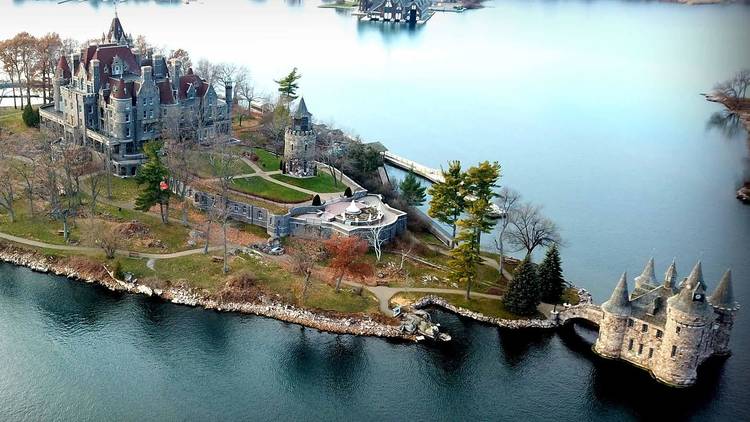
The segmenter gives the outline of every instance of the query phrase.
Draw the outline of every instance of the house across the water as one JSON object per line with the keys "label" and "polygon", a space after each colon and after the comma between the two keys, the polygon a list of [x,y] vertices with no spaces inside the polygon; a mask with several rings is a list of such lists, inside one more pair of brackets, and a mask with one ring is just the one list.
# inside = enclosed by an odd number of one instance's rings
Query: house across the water
{"label": "house across the water", "polygon": [[359,11],[362,20],[417,24],[421,24],[425,22],[432,16],[433,12],[430,8],[433,3],[429,0],[361,0]]}

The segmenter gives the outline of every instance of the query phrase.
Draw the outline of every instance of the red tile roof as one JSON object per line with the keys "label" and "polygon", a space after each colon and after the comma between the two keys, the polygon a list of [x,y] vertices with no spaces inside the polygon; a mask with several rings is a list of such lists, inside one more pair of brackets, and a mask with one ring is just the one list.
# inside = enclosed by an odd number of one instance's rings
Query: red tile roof
{"label": "red tile roof", "polygon": [[[127,73],[137,75],[141,75],[141,70],[136,60],[135,56],[129,47],[123,46],[117,46],[109,44],[107,45],[95,45],[89,46],[83,55],[83,64],[88,74],[89,68],[89,64],[91,60],[96,59],[100,60],[100,79],[104,80],[111,75],[112,61],[116,55],[127,65]],[[106,67],[109,73],[105,73],[105,67]],[[89,73],[88,78],[92,77]]]}
{"label": "red tile roof", "polygon": [[174,104],[175,102],[173,94],[170,80],[167,78],[166,80],[158,82],[157,84],[160,94],[160,100],[161,104]]}
{"label": "red tile roof", "polygon": [[65,56],[61,55],[57,65],[57,70],[64,78],[69,79],[71,78],[71,71],[67,60]]}
{"label": "red tile roof", "polygon": [[126,99],[133,98],[135,94],[134,86],[133,82],[127,82],[121,79],[111,78],[108,79],[109,83],[111,92],[111,97],[118,99]]}
{"label": "red tile roof", "polygon": [[192,72],[192,69],[189,69],[187,74],[181,77],[179,81],[178,95],[180,100],[187,99],[187,93],[190,86],[196,86],[196,97],[203,97],[208,90],[208,83]]}

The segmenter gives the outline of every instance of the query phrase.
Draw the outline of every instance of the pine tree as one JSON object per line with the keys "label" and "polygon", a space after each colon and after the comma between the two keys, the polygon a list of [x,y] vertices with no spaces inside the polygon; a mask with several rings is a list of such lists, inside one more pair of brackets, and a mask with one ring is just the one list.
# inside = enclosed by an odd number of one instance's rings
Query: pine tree
{"label": "pine tree", "polygon": [[353,196],[353,194],[351,188],[347,186],[347,187],[344,192],[344,196],[348,198]]}
{"label": "pine tree", "polygon": [[168,211],[170,192],[169,188],[163,188],[162,182],[167,183],[169,174],[158,153],[160,147],[159,143],[154,141],[146,143],[143,147],[144,153],[149,160],[139,168],[136,176],[136,180],[139,185],[144,185],[143,192],[135,199],[135,209],[145,212],[155,205],[159,203],[162,221],[165,225],[168,220]]}
{"label": "pine tree", "polygon": [[503,302],[507,310],[518,315],[527,316],[535,314],[540,301],[538,279],[537,274],[530,260],[526,257],[515,271],[514,279],[510,283],[509,289],[504,298]]}
{"label": "pine tree", "polygon": [[319,194],[316,194],[313,199],[312,202],[312,206],[320,206],[322,202]]}
{"label": "pine tree", "polygon": [[466,298],[470,299],[471,289],[477,274],[477,266],[482,263],[482,256],[480,255],[479,240],[479,232],[476,227],[479,223],[476,218],[474,207],[484,207],[487,205],[482,201],[475,201],[469,205],[466,219],[459,220],[458,224],[460,231],[456,239],[458,245],[450,251],[451,257],[449,264],[453,274],[453,278],[457,281],[466,282]]}
{"label": "pine tree", "polygon": [[562,274],[561,261],[557,245],[553,244],[548,250],[544,260],[539,266],[538,270],[538,274],[540,286],[541,300],[547,303],[558,303],[565,288],[565,281]]}
{"label": "pine tree", "polygon": [[460,161],[453,161],[449,162],[447,171],[442,171],[444,182],[433,184],[428,191],[431,197],[428,213],[429,216],[443,223],[450,225],[453,229],[452,238],[456,239],[457,222],[464,211],[466,206],[466,202],[462,192],[464,181],[464,174],[461,169],[461,165]]}
{"label": "pine tree", "polygon": [[297,81],[303,76],[297,73],[297,68],[295,67],[288,75],[283,78],[279,80],[274,81],[279,85],[278,90],[282,97],[285,102],[291,102],[297,98],[296,92],[299,87]]}
{"label": "pine tree", "polygon": [[22,115],[22,119],[27,127],[38,127],[40,118],[39,119],[39,114],[38,110],[34,110],[30,104],[27,104],[23,111]]}
{"label": "pine tree", "polygon": [[426,193],[425,195],[426,188],[420,184],[414,173],[410,171],[399,185],[399,189],[403,198],[408,205],[414,207],[422,205],[426,199]]}

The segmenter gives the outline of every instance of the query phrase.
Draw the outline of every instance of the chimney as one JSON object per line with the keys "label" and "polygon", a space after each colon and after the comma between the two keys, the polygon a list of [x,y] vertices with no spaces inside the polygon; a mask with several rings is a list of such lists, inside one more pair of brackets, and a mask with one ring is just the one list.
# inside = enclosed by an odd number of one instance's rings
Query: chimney
{"label": "chimney", "polygon": [[166,71],[164,57],[159,54],[155,54],[152,59],[153,73],[155,78],[164,78],[166,75]]}
{"label": "chimney", "polygon": [[181,76],[182,76],[181,61],[177,59],[170,59],[169,63],[169,72],[172,83],[173,90],[178,90]]}
{"label": "chimney", "polygon": [[228,79],[225,84],[225,98],[228,116],[231,116],[232,107],[233,103],[233,95],[232,97],[233,91],[232,80]]}
{"label": "chimney", "polygon": [[148,82],[151,82],[153,78],[152,66],[141,66],[141,77],[144,84]]}
{"label": "chimney", "polygon": [[74,53],[73,56],[73,65],[71,71],[73,75],[77,74],[80,63],[80,59],[81,57],[80,53]]}
{"label": "chimney", "polygon": [[98,93],[101,85],[100,60],[96,59],[92,59],[90,63],[90,72],[92,77],[93,83],[93,89],[95,93]]}

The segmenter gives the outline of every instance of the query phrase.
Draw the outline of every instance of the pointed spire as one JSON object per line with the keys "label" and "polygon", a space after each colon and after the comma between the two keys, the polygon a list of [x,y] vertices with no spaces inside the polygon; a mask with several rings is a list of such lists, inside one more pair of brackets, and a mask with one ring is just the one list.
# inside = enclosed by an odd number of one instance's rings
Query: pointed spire
{"label": "pointed spire", "polygon": [[692,290],[700,285],[705,291],[705,283],[703,277],[702,269],[702,265],[701,261],[698,261],[687,278],[684,283],[685,287],[689,288]]}
{"label": "pointed spire", "polygon": [[623,273],[610,298],[610,299],[601,306],[602,309],[607,312],[618,315],[630,315],[630,303],[628,294],[627,277],[627,273]]}
{"label": "pointed spire", "polygon": [[311,114],[308,110],[305,102],[304,97],[300,97],[300,101],[299,102],[296,110],[294,114],[294,118],[298,118],[309,117],[311,116]]}
{"label": "pointed spire", "polygon": [[713,293],[709,298],[709,302],[715,307],[725,309],[736,309],[737,304],[734,300],[731,277],[731,270],[727,270],[722,277],[719,283]]}
{"label": "pointed spire", "polygon": [[641,275],[635,278],[635,289],[651,286],[655,286],[656,284],[654,264],[654,259],[652,256],[647,263]]}
{"label": "pointed spire", "polygon": [[671,263],[666,272],[665,275],[663,286],[668,289],[675,290],[676,288],[677,274],[676,263],[676,259],[673,259],[672,263]]}

